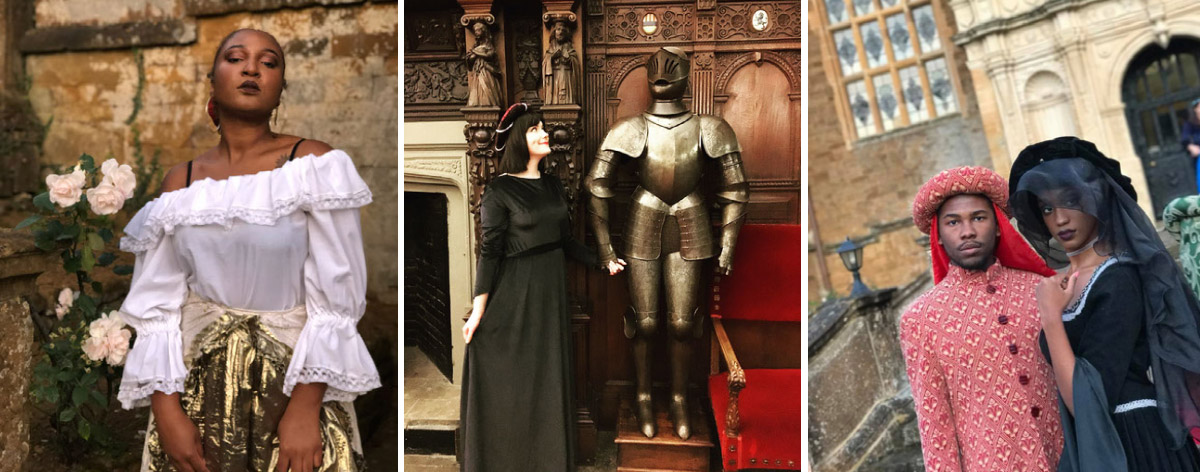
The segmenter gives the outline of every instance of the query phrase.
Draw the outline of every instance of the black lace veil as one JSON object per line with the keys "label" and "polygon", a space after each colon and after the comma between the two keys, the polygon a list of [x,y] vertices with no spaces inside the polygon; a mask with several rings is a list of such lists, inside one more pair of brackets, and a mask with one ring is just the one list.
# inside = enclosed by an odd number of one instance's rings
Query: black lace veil
{"label": "black lace veil", "polygon": [[1071,208],[1084,212],[1098,219],[1099,228],[1096,248],[1136,267],[1143,285],[1147,335],[1151,353],[1151,369],[1160,415],[1177,448],[1182,446],[1191,428],[1200,427],[1200,309],[1180,270],[1167,251],[1151,221],[1136,203],[1136,195],[1128,178],[1120,173],[1119,164],[1100,153],[1092,143],[1074,138],[1060,138],[1027,147],[1019,156],[1010,175],[1010,204],[1023,235],[1052,267],[1067,266],[1067,256],[1052,238],[1042,219],[1042,207]]}

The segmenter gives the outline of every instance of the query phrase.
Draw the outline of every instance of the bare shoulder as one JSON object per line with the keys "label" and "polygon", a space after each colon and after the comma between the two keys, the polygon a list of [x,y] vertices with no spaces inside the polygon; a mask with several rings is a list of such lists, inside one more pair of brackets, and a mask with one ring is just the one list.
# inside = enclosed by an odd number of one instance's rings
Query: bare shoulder
{"label": "bare shoulder", "polygon": [[296,150],[295,155],[298,158],[311,155],[318,156],[322,156],[335,149],[332,146],[325,142],[311,139],[306,139],[300,143],[299,146]]}
{"label": "bare shoulder", "polygon": [[174,165],[165,175],[160,187],[160,192],[163,193],[181,189],[187,186],[187,173],[188,161]]}

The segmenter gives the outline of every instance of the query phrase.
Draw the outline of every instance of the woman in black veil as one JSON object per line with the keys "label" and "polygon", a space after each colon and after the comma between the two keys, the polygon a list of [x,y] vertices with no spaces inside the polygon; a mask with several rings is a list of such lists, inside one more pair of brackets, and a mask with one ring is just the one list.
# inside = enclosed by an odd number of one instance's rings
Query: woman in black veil
{"label": "woman in black veil", "polygon": [[1068,266],[1064,276],[1049,277],[1038,289],[1038,301],[1043,327],[1041,349],[1052,364],[1060,393],[1065,440],[1059,471],[1200,471],[1200,459],[1188,435],[1200,422],[1200,308],[1148,217],[1136,203],[1136,195],[1129,178],[1121,174],[1119,163],[1101,154],[1092,143],[1071,136],[1031,145],[1020,153],[1010,173],[1010,201],[1022,233],[1053,268]]}

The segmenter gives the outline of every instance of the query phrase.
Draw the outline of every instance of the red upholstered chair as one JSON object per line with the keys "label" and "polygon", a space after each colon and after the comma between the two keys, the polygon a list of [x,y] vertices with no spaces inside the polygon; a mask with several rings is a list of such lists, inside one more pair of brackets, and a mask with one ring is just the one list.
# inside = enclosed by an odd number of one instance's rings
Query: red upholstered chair
{"label": "red upholstered chair", "polygon": [[[714,336],[709,391],[721,446],[722,467],[726,470],[769,468],[799,471],[803,462],[801,432],[803,361],[804,352],[801,323],[805,305],[801,299],[803,235],[800,225],[745,225],[740,233],[731,276],[717,276],[711,292],[710,307]],[[721,371],[721,357],[727,370]]]}

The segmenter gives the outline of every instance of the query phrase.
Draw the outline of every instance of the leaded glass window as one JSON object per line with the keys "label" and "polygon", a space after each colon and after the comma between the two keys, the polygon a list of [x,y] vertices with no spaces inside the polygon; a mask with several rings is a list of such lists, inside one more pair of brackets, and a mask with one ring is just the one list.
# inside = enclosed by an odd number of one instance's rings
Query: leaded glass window
{"label": "leaded glass window", "polygon": [[949,50],[941,43],[947,37],[940,29],[938,21],[939,9],[929,0],[819,0],[818,5],[826,11],[813,19],[822,23],[833,52],[838,60],[842,86],[838,93],[845,93],[839,112],[848,112],[858,138],[873,136],[957,112],[957,88],[952,69],[954,49]]}
{"label": "leaded glass window", "polygon": [[847,84],[847,95],[849,98],[850,108],[858,135],[861,137],[869,136],[874,134],[875,125],[870,103],[867,93],[864,81],[861,80]]}

